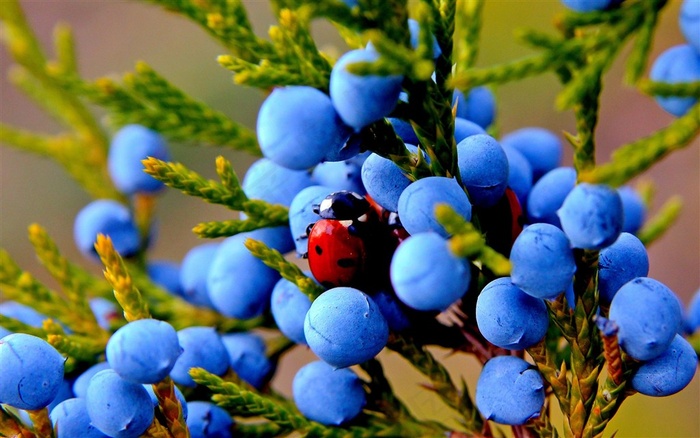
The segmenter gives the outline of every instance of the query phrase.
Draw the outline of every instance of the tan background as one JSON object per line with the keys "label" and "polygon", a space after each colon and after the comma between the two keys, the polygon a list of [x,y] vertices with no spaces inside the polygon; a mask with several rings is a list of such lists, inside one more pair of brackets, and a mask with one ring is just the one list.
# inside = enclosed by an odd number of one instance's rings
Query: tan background
{"label": "tan background", "polygon": [[[261,93],[232,85],[230,73],[217,65],[215,57],[225,51],[196,26],[177,16],[141,3],[106,0],[77,1],[23,1],[26,11],[42,42],[48,46],[53,25],[59,21],[67,22],[75,29],[81,71],[86,78],[123,73],[133,69],[134,61],[143,60],[192,95],[253,128]],[[28,224],[38,222],[47,228],[69,258],[81,260],[72,243],[72,218],[90,199],[53,163],[3,147],[0,152],[0,243],[25,269],[41,274],[25,235]],[[692,145],[659,164],[647,175],[659,185],[657,206],[674,193],[682,194],[686,204],[678,225],[650,249],[651,276],[670,286],[686,304],[700,285],[700,210],[699,140]],[[599,162],[607,161],[612,148],[654,131],[673,120],[650,99],[621,84],[621,62],[606,76],[600,125],[598,130]],[[697,376],[689,388],[678,395],[657,400],[638,395],[626,402],[610,430],[621,429],[619,436],[689,437],[700,436],[700,380]],[[483,66],[514,59],[532,52],[513,41],[513,29],[525,26],[552,30],[551,17],[562,8],[558,1],[487,1],[479,62]],[[555,112],[552,101],[560,87],[552,74],[505,86],[499,89],[499,122],[503,133],[527,125],[544,126],[557,132],[574,130],[572,114]],[[198,222],[229,218],[229,212],[169,190],[159,206],[160,236],[153,250],[153,257],[179,261],[191,246],[200,243],[189,230]],[[59,133],[61,128],[20,95],[3,79],[0,85],[0,119],[6,123],[47,133]],[[383,354],[392,370],[393,382],[420,417],[436,415],[451,418],[436,400],[416,385],[417,377],[393,354]],[[214,177],[214,156],[221,154],[235,162],[241,176],[251,159],[228,150],[172,145],[174,158],[207,176]],[[680,1],[673,1],[663,15],[653,54],[683,41],[676,24]],[[291,377],[301,362],[313,357],[308,352],[296,351],[285,362],[275,386],[289,392]],[[266,1],[244,1],[250,8],[252,22],[260,34],[264,34],[271,22]],[[446,360],[455,378],[464,374],[472,385],[477,375],[473,362],[457,355]],[[322,47],[332,52],[345,50],[328,25],[320,23],[315,30]],[[11,62],[3,47],[0,51],[0,67],[4,72]],[[567,149],[564,164],[570,164],[571,151]],[[447,352],[436,351],[440,358]]]}

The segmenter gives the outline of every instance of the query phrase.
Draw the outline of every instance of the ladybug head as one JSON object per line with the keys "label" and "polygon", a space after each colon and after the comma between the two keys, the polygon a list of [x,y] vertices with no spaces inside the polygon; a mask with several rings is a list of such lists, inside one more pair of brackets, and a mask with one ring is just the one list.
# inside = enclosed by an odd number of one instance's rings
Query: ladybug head
{"label": "ladybug head", "polygon": [[325,198],[320,204],[313,206],[313,211],[318,214],[324,219],[347,220],[353,220],[358,219],[369,211],[370,207],[370,203],[362,196],[354,192],[344,190],[332,193]]}

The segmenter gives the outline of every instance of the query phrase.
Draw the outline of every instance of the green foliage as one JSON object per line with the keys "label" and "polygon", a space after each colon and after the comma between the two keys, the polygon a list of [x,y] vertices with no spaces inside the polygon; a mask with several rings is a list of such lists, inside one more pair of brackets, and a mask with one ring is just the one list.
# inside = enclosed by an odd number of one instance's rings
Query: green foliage
{"label": "green foliage", "polygon": [[[666,0],[628,0],[622,7],[582,14],[566,11],[555,18],[556,34],[531,29],[518,31],[516,37],[538,53],[498,65],[477,66],[484,0],[367,0],[350,9],[340,0],[271,0],[275,21],[266,38],[257,35],[241,0],[145,0],[194,22],[223,46],[217,63],[234,73],[233,82],[267,91],[279,85],[308,85],[327,93],[334,57],[321,51],[311,32],[315,20],[327,20],[353,49],[371,42],[381,57],[376,62],[351,64],[350,71],[360,75],[403,75],[408,101],[399,103],[391,115],[409,121],[421,142],[417,155],[410,152],[385,118],[359,132],[364,148],[394,161],[411,180],[435,175],[459,178],[454,133],[453,90],[467,92],[479,85],[494,87],[553,72],[562,84],[555,103],[560,111],[572,111],[577,131],[566,135],[572,147],[579,181],[619,186],[642,174],[669,154],[688,146],[700,131],[700,103],[659,131],[617,148],[608,163],[597,163],[595,138],[604,75],[628,45],[624,82],[651,96],[700,97],[700,83],[662,84],[643,78],[656,28]],[[93,198],[112,198],[131,205],[145,243],[152,222],[155,197],[125,198],[113,188],[106,166],[110,130],[133,122],[147,126],[175,142],[229,147],[259,157],[261,153],[254,131],[193,98],[142,61],[119,81],[107,77],[89,81],[79,75],[73,36],[68,26],[57,26],[54,36],[56,59],[48,60],[16,0],[5,0],[0,8],[6,45],[15,63],[9,71],[10,81],[65,127],[59,135],[42,135],[0,122],[0,142],[57,161]],[[472,261],[473,281],[464,299],[417,330],[391,334],[388,346],[431,382],[423,387],[435,393],[457,418],[458,430],[431,420],[417,419],[395,393],[379,359],[360,364],[368,402],[360,419],[345,427],[328,427],[304,418],[291,403],[267,387],[258,392],[231,371],[221,378],[196,367],[190,373],[199,386],[190,392],[197,398],[210,398],[237,419],[236,433],[251,437],[296,435],[329,437],[412,436],[494,436],[490,423],[478,413],[465,382],[455,383],[444,365],[428,349],[432,344],[449,348],[456,354],[470,354],[483,364],[493,356],[511,354],[488,343],[477,330],[473,307],[479,291],[489,279],[510,275],[510,260],[490,247],[481,232],[478,214],[468,223],[445,204],[436,208],[435,217],[450,234],[449,245],[454,255]],[[95,247],[104,267],[104,280],[66,259],[41,225],[29,227],[29,238],[39,260],[60,288],[56,292],[17,265],[6,251],[0,249],[0,289],[4,298],[29,305],[48,316],[39,329],[0,314],[0,326],[45,338],[67,358],[66,371],[82,369],[102,358],[109,335],[127,321],[153,317],[167,321],[177,328],[207,324],[222,332],[275,328],[269,314],[243,321],[224,317],[212,309],[195,306],[155,285],[145,271],[145,250],[131,258],[122,258],[105,235],[98,238]],[[600,436],[629,393],[627,382],[637,364],[622,354],[615,337],[602,337],[594,320],[608,311],[598,303],[597,278],[598,252],[576,250],[575,307],[569,308],[562,297],[547,303],[552,324],[545,339],[527,351],[545,380],[548,401],[539,418],[512,429],[515,436]],[[246,218],[203,222],[193,228],[200,238],[220,238],[261,228],[288,225],[289,213],[285,206],[247,198],[231,163],[221,156],[216,159],[217,181],[206,179],[183,164],[150,158],[143,161],[145,172],[174,189],[245,214]],[[246,239],[246,249],[313,300],[325,291],[284,255],[256,240]],[[154,385],[159,413],[146,436],[183,437],[189,436],[170,378]],[[11,410],[0,407],[0,436],[51,436],[46,412],[31,412],[35,427],[27,429]],[[637,235],[647,246],[662,235],[677,219],[682,203],[675,197],[668,200]],[[110,299],[120,306],[124,314],[105,330],[99,326],[87,303],[95,296]],[[275,363],[295,345],[281,335],[268,338],[268,355]],[[559,432],[551,423],[549,404],[556,401],[565,418]],[[411,48],[407,17],[419,22],[418,45]],[[88,104],[99,105],[107,114],[107,130],[92,113]],[[647,205],[651,205],[653,186],[639,189]],[[434,58],[433,35],[442,53]],[[697,334],[691,340],[699,351]]]}

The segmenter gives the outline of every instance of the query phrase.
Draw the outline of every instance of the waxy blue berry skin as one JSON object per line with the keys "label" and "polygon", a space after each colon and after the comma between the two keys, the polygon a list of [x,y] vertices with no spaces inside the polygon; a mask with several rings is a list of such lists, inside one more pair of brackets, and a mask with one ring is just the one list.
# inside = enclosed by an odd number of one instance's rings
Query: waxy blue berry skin
{"label": "waxy blue berry skin", "polygon": [[329,161],[318,164],[314,169],[312,173],[312,178],[317,184],[328,187],[336,191],[345,190],[354,192],[363,195],[366,193],[361,177],[361,173],[362,163],[358,163],[356,160],[350,159],[351,160],[333,162]]}
{"label": "waxy blue berry skin", "polygon": [[322,360],[336,368],[342,368],[361,363],[374,357],[383,349],[387,342],[389,333],[387,324],[377,305],[369,296],[357,289],[349,287],[337,287],[328,290],[315,299],[305,317],[304,328],[305,339],[312,351]]}
{"label": "waxy blue berry skin", "polygon": [[0,339],[0,395],[0,403],[9,405],[19,409],[36,410],[48,406],[56,397],[63,382],[64,372],[64,358],[55,348],[41,338],[23,333],[14,333]]}
{"label": "waxy blue berry skin", "polygon": [[685,320],[685,329],[687,333],[692,334],[700,329],[700,288],[694,294],[690,302],[687,307],[684,318]]}
{"label": "waxy blue berry skin", "polygon": [[457,144],[459,143],[468,137],[475,135],[485,135],[486,131],[480,126],[474,122],[460,117],[456,117],[454,124],[454,133],[455,141]]}
{"label": "waxy blue berry skin", "polygon": [[178,384],[189,387],[194,387],[196,384],[189,374],[189,369],[193,367],[201,367],[213,374],[222,375],[229,369],[229,359],[228,354],[219,334],[211,327],[195,326],[185,328],[178,331],[178,336],[179,344],[183,347],[183,352],[177,360],[170,373],[171,378]]}
{"label": "waxy blue berry skin", "polygon": [[165,141],[159,133],[140,125],[133,124],[122,127],[112,138],[108,154],[107,165],[110,176],[116,188],[122,193],[128,195],[139,193],[154,193],[162,190],[165,186],[162,182],[145,173],[142,160],[151,157],[164,161],[171,161],[169,149]]}
{"label": "waxy blue berry skin", "polygon": [[509,169],[508,178],[508,186],[514,191],[523,210],[523,212],[527,212],[527,203],[528,197],[533,185],[533,175],[532,168],[529,162],[521,152],[514,148],[502,146],[508,160]]}
{"label": "waxy blue berry skin", "polygon": [[450,236],[441,224],[435,219],[435,207],[439,204],[447,204],[467,221],[471,221],[472,206],[465,192],[455,179],[444,177],[433,176],[422,178],[412,183],[404,189],[399,198],[398,207],[398,212],[402,225],[409,234],[414,234],[422,232],[433,231],[444,237]]}
{"label": "waxy blue berry skin", "polygon": [[280,227],[264,228],[232,236],[222,242],[211,264],[207,278],[207,288],[214,307],[223,314],[230,317],[242,319],[252,318],[261,314],[269,308],[271,292],[274,286],[281,276],[277,271],[267,266],[247,249],[244,244],[248,238],[260,241],[269,247],[277,250],[282,253],[288,252],[295,247],[288,226],[278,226]]}
{"label": "waxy blue berry skin", "polygon": [[9,330],[1,326],[0,327],[0,339],[1,339],[8,335],[14,333]]}
{"label": "waxy blue berry skin", "polygon": [[329,89],[333,105],[343,121],[348,125],[358,131],[364,127],[389,115],[396,105],[399,99],[403,77],[398,75],[384,76],[371,75],[363,76],[356,75],[348,71],[348,65],[360,62],[374,62],[379,58],[379,54],[372,50],[359,49],[346,52],[336,63],[331,72]]}
{"label": "waxy blue berry skin", "polygon": [[93,201],[81,209],[74,220],[74,240],[78,249],[88,258],[98,259],[94,246],[98,234],[104,234],[109,236],[117,252],[123,257],[133,256],[140,248],[140,235],[131,213],[127,207],[114,200],[101,199]]}
{"label": "waxy blue berry skin", "polygon": [[393,291],[382,290],[373,294],[372,297],[387,322],[390,331],[395,332],[399,332],[406,329],[411,326],[411,320],[409,314],[410,310],[403,304],[400,301]]}
{"label": "waxy blue berry skin", "polygon": [[680,8],[679,17],[679,27],[686,41],[700,54],[700,3],[696,0],[685,0]]}
{"label": "waxy blue berry skin", "polygon": [[623,0],[561,0],[563,4],[569,8],[578,12],[584,12],[601,11],[607,9],[612,6],[619,4]]}
{"label": "waxy blue berry skin", "polygon": [[511,282],[533,297],[545,299],[551,299],[563,292],[571,285],[576,268],[574,257],[569,241],[563,231],[553,225],[541,223],[531,225],[525,228],[513,243],[510,258],[512,265]]}
{"label": "waxy blue berry skin", "polygon": [[220,407],[212,403],[204,401],[190,401],[188,404],[189,413],[186,422],[188,428],[190,432],[190,438],[229,438],[233,437],[231,430],[234,423],[227,411]]}
{"label": "waxy blue berry skin", "polygon": [[600,299],[603,303],[610,303],[618,290],[626,283],[638,277],[646,277],[649,270],[649,261],[646,249],[641,241],[632,234],[623,232],[613,244],[601,251],[599,255],[598,288]]}
{"label": "waxy blue berry skin", "polygon": [[172,294],[178,296],[183,296],[182,286],[180,282],[180,264],[167,260],[149,260],[147,263],[147,273],[152,282],[160,286]]}
{"label": "waxy blue berry skin", "polygon": [[485,418],[502,424],[519,425],[539,416],[545,397],[542,377],[534,367],[524,360],[514,356],[497,356],[486,362],[477,381],[475,402],[479,411]]}
{"label": "waxy blue berry skin", "polygon": [[621,199],[623,207],[623,213],[624,219],[622,231],[627,233],[636,234],[642,226],[645,220],[647,207],[639,194],[635,190],[628,186],[624,186],[617,189]]}
{"label": "waxy blue berry skin", "polygon": [[81,398],[86,397],[87,393],[87,389],[90,381],[93,376],[99,372],[107,369],[111,369],[108,362],[100,362],[90,367],[77,377],[73,383],[72,389],[75,396]]}
{"label": "waxy blue berry skin", "polygon": [[694,376],[698,366],[698,358],[697,354],[689,342],[677,333],[669,346],[658,356],[641,364],[630,380],[632,389],[649,396],[659,397],[671,395],[680,391],[690,383]]}
{"label": "waxy blue berry skin", "polygon": [[454,90],[452,106],[456,106],[456,116],[473,122],[485,130],[492,124],[496,114],[496,101],[494,96],[489,88],[483,86],[473,87],[466,97],[460,90]]}
{"label": "waxy blue berry skin", "polygon": [[289,169],[300,170],[307,169],[321,162],[331,151],[342,149],[352,130],[342,122],[327,94],[315,88],[307,86],[288,86],[275,88],[265,100],[259,110],[257,121],[257,136],[263,155],[274,162]]}
{"label": "waxy blue berry skin", "polygon": [[30,326],[39,328],[42,327],[44,320],[49,319],[49,317],[38,312],[33,308],[27,305],[22,304],[16,301],[11,300],[0,303],[0,315],[12,318]]}
{"label": "waxy blue berry skin", "polygon": [[561,141],[557,135],[547,129],[536,127],[526,127],[511,132],[503,136],[500,140],[500,144],[505,147],[512,147],[520,151],[531,164],[533,172],[533,181],[537,181],[541,176],[559,166],[563,153],[563,146]]}
{"label": "waxy blue berry skin", "polygon": [[211,242],[198,245],[193,247],[187,252],[180,265],[179,280],[182,290],[182,296],[186,301],[199,306],[212,307],[213,305],[209,296],[209,292],[207,286],[207,276],[214,257],[221,243],[219,242]]}
{"label": "waxy blue berry skin", "polygon": [[421,311],[443,311],[464,295],[468,288],[471,277],[469,262],[456,256],[450,251],[447,239],[434,232],[424,232],[411,235],[398,246],[392,258],[390,266],[390,279],[397,296],[403,303],[412,308]]}
{"label": "waxy blue berry skin", "polygon": [[511,350],[521,350],[529,347],[540,341],[546,334],[549,324],[548,310],[543,300],[530,296],[511,283],[510,277],[503,277],[492,281],[485,286],[479,295],[476,305],[476,319],[479,330],[488,341],[499,347]]}
{"label": "waxy blue berry skin", "polygon": [[313,206],[320,204],[323,199],[335,190],[321,185],[314,185],[301,190],[293,199],[289,207],[289,220],[291,236],[294,240],[296,251],[298,255],[302,255],[308,252],[308,240],[307,227],[320,219],[319,215],[313,211]]}
{"label": "waxy blue berry skin", "polygon": [[121,310],[115,302],[102,297],[94,297],[89,300],[89,305],[92,312],[95,316],[96,321],[100,327],[106,330],[110,330],[111,324],[115,321],[121,319]]}
{"label": "waxy blue berry skin", "polygon": [[[666,50],[658,56],[652,65],[649,75],[652,80],[660,82],[671,83],[679,83],[694,82],[700,80],[700,53],[695,48],[688,44],[683,44],[672,47]],[[664,110],[674,116],[679,117],[683,115],[697,102],[697,98],[691,97],[672,97],[656,97],[655,100]]]}
{"label": "waxy blue berry skin", "polygon": [[273,204],[280,204],[289,206],[294,197],[303,189],[314,184],[309,171],[305,170],[294,170],[283,167],[266,158],[262,158],[254,162],[248,169],[241,183],[241,186],[246,194],[251,199],[260,199]]}
{"label": "waxy blue berry skin", "polygon": [[276,323],[281,332],[291,340],[299,344],[306,344],[304,333],[304,321],[306,314],[311,306],[311,300],[293,283],[283,278],[277,282],[273,289],[271,297],[271,312]]}
{"label": "waxy blue berry skin", "polygon": [[61,402],[50,411],[50,418],[54,432],[58,437],[95,438],[110,438],[92,425],[89,418],[87,410],[86,402],[84,398],[71,398]]}
{"label": "waxy blue berry skin", "polygon": [[301,413],[307,418],[325,425],[339,426],[357,417],[366,403],[366,397],[360,378],[350,369],[335,369],[322,361],[314,361],[302,367],[296,374],[292,383],[292,391],[294,402]]}
{"label": "waxy blue berry skin", "polygon": [[418,144],[419,140],[414,130],[412,125],[407,121],[401,119],[395,118],[388,118],[387,120],[391,123],[393,127],[395,132],[405,143],[410,144]]}
{"label": "waxy blue berry skin", "polygon": [[367,192],[377,204],[390,211],[397,212],[399,199],[403,190],[411,184],[411,180],[406,175],[394,162],[373,152],[365,161],[362,166],[361,173],[361,178],[364,186]]}
{"label": "waxy blue berry skin", "polygon": [[559,167],[548,172],[539,179],[532,187],[527,199],[527,215],[529,223],[546,223],[554,225],[561,228],[561,224],[557,212],[563,203],[565,198],[575,186],[577,176],[574,167]]}
{"label": "waxy blue berry skin", "polygon": [[619,327],[618,338],[621,347],[627,354],[636,359],[644,361],[652,359],[663,353],[673,340],[682,327],[682,310],[679,300],[671,290],[659,281],[646,277],[640,277],[626,283],[617,291],[610,304],[609,319]]}
{"label": "waxy blue berry skin", "polygon": [[604,248],[615,242],[621,233],[624,219],[622,201],[616,190],[606,185],[582,183],[575,186],[565,199],[561,207],[557,212],[563,229],[574,248],[597,250]]}
{"label": "waxy blue berry skin", "polygon": [[106,348],[106,357],[110,367],[118,373],[122,378],[136,383],[147,384],[158,383],[168,375],[182,351],[176,330],[169,323],[153,319],[143,319],[130,322],[117,330],[108,341]]}
{"label": "waxy blue berry skin", "polygon": [[154,416],[154,411],[152,401],[145,388],[140,384],[128,381],[122,378],[113,370],[108,369],[99,372],[93,376],[89,383],[85,400],[90,421],[96,428],[110,437],[119,438],[135,438],[141,436],[152,423]]}
{"label": "waxy blue berry skin", "polygon": [[221,339],[228,353],[230,360],[230,366],[237,375],[252,386],[259,389],[267,382],[270,377],[273,370],[273,365],[266,355],[266,345],[262,338],[256,334],[251,332],[224,334]]}
{"label": "waxy blue berry skin", "polygon": [[508,181],[509,171],[508,158],[499,143],[489,135],[482,134],[468,137],[457,144],[458,165],[462,182],[468,193],[470,201],[474,206],[485,207],[491,207],[504,195]]}

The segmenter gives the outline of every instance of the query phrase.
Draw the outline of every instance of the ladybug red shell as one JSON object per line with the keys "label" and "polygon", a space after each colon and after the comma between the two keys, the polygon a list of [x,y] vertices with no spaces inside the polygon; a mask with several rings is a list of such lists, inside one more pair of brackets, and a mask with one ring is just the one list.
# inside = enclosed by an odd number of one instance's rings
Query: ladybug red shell
{"label": "ladybug red shell", "polygon": [[309,233],[308,261],[310,269],[315,279],[327,288],[341,286],[352,286],[362,282],[366,269],[367,253],[367,246],[365,240],[358,234],[351,220],[321,219],[314,224]]}

